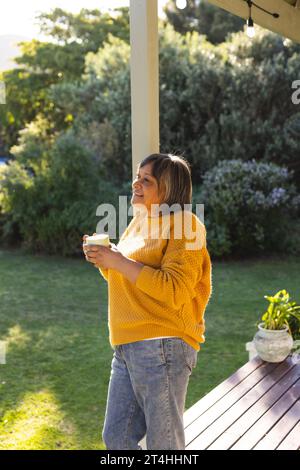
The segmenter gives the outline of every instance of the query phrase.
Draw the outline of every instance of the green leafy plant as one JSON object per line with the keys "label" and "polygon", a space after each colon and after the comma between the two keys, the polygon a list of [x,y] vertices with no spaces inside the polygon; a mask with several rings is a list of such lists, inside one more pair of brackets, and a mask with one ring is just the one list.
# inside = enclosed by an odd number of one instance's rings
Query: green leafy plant
{"label": "green leafy plant", "polygon": [[[208,225],[207,231],[209,247],[214,255],[220,256],[230,254],[245,256],[261,253],[269,253],[288,252],[290,233],[286,228],[289,224],[294,222],[300,209],[300,198],[296,188],[292,181],[292,172],[273,163],[260,162],[253,159],[245,162],[240,159],[219,161],[217,165],[205,173],[201,186],[196,187],[197,202],[205,203],[205,220]],[[280,218],[281,224],[277,223]]]}
{"label": "green leafy plant", "polygon": [[300,306],[295,301],[291,301],[289,293],[285,290],[280,290],[273,296],[265,296],[263,297],[269,301],[269,305],[267,311],[262,315],[261,319],[263,323],[263,327],[267,329],[276,330],[284,329],[287,325],[290,335],[295,339],[300,338]]}

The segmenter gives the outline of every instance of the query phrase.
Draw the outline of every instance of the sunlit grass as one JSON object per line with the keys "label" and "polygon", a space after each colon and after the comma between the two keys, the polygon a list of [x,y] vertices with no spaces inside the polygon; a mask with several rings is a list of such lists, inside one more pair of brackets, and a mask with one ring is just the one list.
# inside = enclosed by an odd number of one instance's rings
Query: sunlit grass
{"label": "sunlit grass", "polygon": [[75,430],[73,425],[66,419],[54,394],[46,390],[42,390],[35,393],[26,393],[16,408],[7,410],[4,414],[0,427],[0,435],[3,436],[0,442],[0,449],[13,449],[17,448],[28,449],[42,449],[46,448],[51,449],[59,447],[64,443],[64,448],[67,443],[72,447],[72,436]]}
{"label": "sunlit grass", "polygon": [[[107,285],[96,270],[82,259],[66,259],[59,257],[33,256],[12,250],[0,252],[0,341],[6,341],[6,364],[0,364],[0,449],[104,449],[101,434],[104,418],[112,352],[108,339],[107,318]],[[244,344],[251,340],[255,332],[255,324],[259,315],[267,307],[263,295],[274,293],[283,288],[287,289],[294,299],[300,301],[300,259],[283,258],[221,263],[213,263],[213,295],[206,313],[206,342],[199,353],[198,364],[191,377],[186,403],[186,409],[249,359]]]}
{"label": "sunlit grass", "polygon": [[25,347],[30,341],[30,337],[28,333],[22,330],[21,325],[17,324],[8,329],[8,333],[6,337],[4,337],[5,345],[6,343],[7,353],[9,349],[9,348],[14,346]]}

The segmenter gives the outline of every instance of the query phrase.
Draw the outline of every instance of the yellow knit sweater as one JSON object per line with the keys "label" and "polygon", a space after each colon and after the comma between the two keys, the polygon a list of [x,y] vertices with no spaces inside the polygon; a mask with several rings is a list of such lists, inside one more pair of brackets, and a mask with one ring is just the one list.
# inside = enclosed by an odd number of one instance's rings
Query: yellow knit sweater
{"label": "yellow knit sweater", "polygon": [[163,336],[176,336],[181,338],[198,351],[205,340],[204,334],[205,328],[204,314],[212,291],[211,272],[211,261],[206,246],[206,228],[194,213],[185,211],[178,211],[169,215],[160,215],[156,217],[136,214],[121,237],[117,247],[126,257],[144,264],[134,284],[128,280],[115,269],[99,269],[100,273],[108,282],[108,323],[110,335],[110,342],[112,346]]}

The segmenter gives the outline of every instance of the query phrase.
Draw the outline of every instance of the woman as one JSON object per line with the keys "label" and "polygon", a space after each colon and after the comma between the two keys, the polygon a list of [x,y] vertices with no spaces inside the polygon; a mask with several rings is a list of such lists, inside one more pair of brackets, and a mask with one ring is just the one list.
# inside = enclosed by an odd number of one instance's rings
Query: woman
{"label": "woman", "polygon": [[[103,439],[108,450],[122,450],[141,449],[139,442],[146,435],[147,449],[181,450],[185,448],[183,417],[188,381],[196,362],[200,343],[204,342],[204,313],[211,294],[211,264],[205,241],[205,227],[192,212],[185,211],[185,204],[191,204],[192,190],[191,174],[188,162],[181,157],[165,154],[151,154],[139,164],[138,173],[132,184],[133,193],[131,201],[135,214],[116,246],[83,246],[87,261],[93,263],[108,282],[109,296],[109,320],[110,342],[114,350],[103,433]],[[185,227],[197,238],[198,243],[190,243],[193,237],[187,236]],[[177,208],[170,214],[166,209],[175,204]],[[160,203],[166,210],[159,211]],[[181,230],[178,236],[178,226]]]}

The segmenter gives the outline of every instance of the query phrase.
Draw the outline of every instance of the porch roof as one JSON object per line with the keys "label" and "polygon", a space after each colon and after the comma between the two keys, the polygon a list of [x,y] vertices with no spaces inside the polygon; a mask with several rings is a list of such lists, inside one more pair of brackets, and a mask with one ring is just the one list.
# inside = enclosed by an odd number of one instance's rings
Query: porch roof
{"label": "porch roof", "polygon": [[[254,23],[259,25],[269,30],[279,34],[296,42],[300,43],[300,0],[258,0],[253,3],[255,3],[266,10],[273,13],[278,13],[280,17],[276,18],[262,11],[254,6],[252,8],[252,16]],[[246,0],[207,0],[211,3],[221,8],[246,20],[248,18],[249,12],[248,6]]]}

